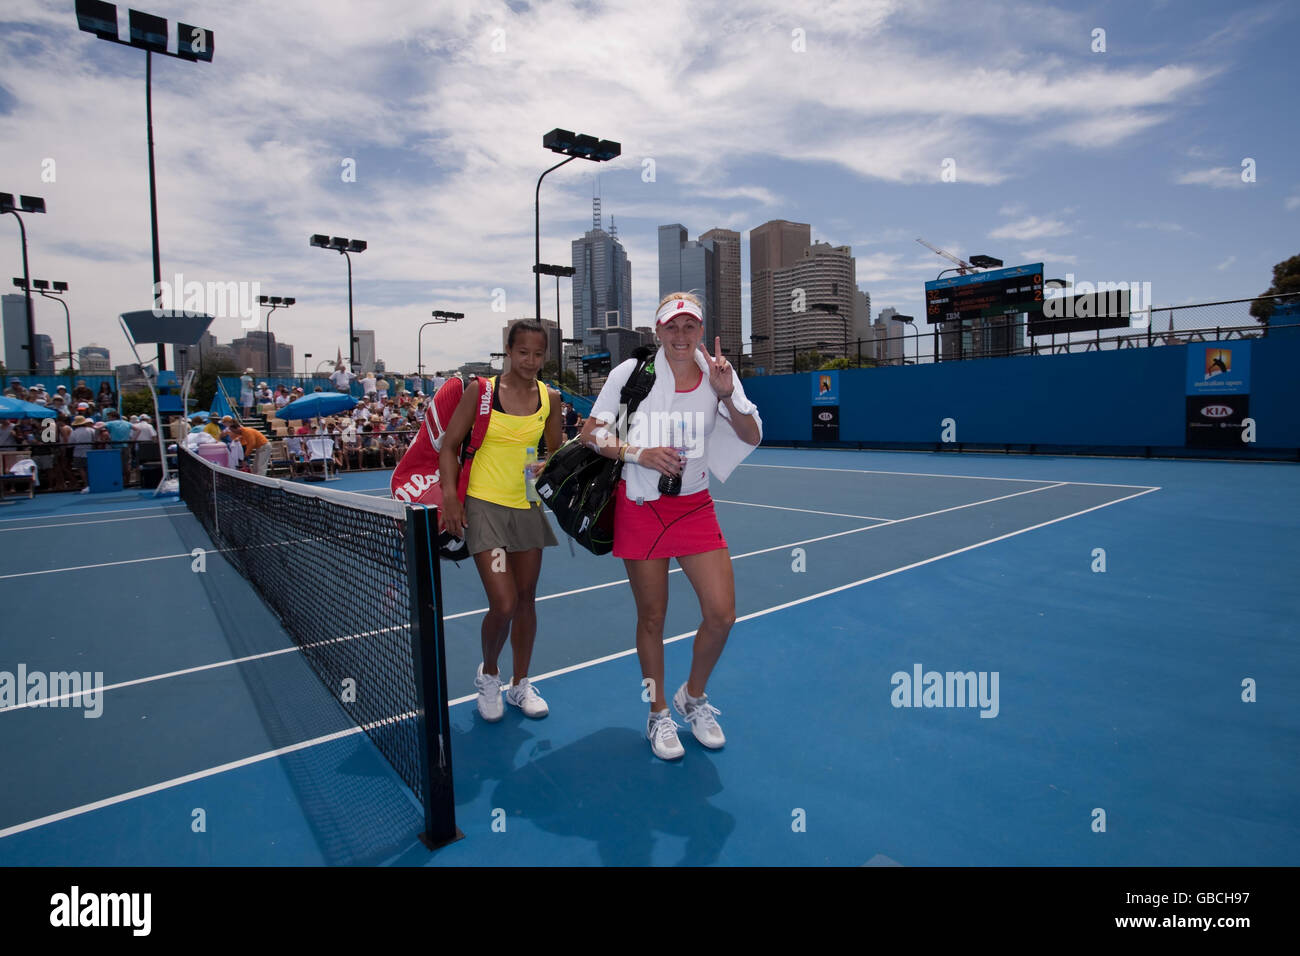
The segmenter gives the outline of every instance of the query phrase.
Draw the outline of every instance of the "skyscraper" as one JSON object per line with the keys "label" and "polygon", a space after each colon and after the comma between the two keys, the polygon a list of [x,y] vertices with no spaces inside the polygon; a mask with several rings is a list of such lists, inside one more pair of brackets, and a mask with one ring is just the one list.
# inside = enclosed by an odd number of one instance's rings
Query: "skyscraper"
{"label": "skyscraper", "polygon": [[29,368],[30,360],[27,354],[26,297],[20,294],[6,294],[1,297],[4,346],[4,363],[7,370],[19,374],[25,373]]}
{"label": "skyscraper", "polygon": [[[740,232],[715,227],[700,236],[702,241],[711,241],[714,245],[714,255],[717,314],[716,335],[721,337],[723,351],[736,365],[743,350],[740,270],[741,264]],[[711,337],[704,344],[712,351],[713,341]]]}
{"label": "skyscraper", "polygon": [[78,349],[79,362],[78,367],[81,372],[91,374],[102,374],[111,372],[112,368],[109,349],[92,344]]}
{"label": "skyscraper", "polygon": [[[805,248],[792,266],[770,271],[773,311],[771,343],[772,361],[769,370],[775,372],[790,372],[794,370],[794,355],[800,352],[817,351],[823,355],[846,356],[849,350],[849,330],[854,314],[856,293],[855,264],[850,247],[818,242]],[[829,311],[818,306],[835,307]]]}
{"label": "skyscraper", "polygon": [[632,309],[630,264],[623,246],[618,240],[612,219],[609,233],[602,228],[599,198],[593,201],[593,226],[583,237],[572,242],[572,266],[575,270],[572,283],[574,338],[589,339],[588,330],[613,326],[632,329]]}
{"label": "skyscraper", "polygon": [[714,336],[718,335],[718,287],[716,251],[715,243],[707,238],[689,242],[686,228],[679,223],[659,226],[658,234],[659,299],[675,291],[694,292],[703,303],[704,319],[704,340],[711,348]]}
{"label": "skyscraper", "polygon": [[374,330],[363,330],[355,329],[354,334],[356,338],[356,354],[359,365],[358,371],[373,371],[376,355],[375,334]]}
{"label": "skyscraper", "polygon": [[35,370],[37,374],[49,375],[54,373],[54,349],[51,337],[44,334],[37,334],[35,340]]}
{"label": "skyscraper", "polygon": [[806,223],[796,223],[784,220],[772,220],[750,230],[751,308],[751,332],[755,365],[772,371],[774,304],[772,278],[774,270],[789,268],[811,243],[811,226]]}

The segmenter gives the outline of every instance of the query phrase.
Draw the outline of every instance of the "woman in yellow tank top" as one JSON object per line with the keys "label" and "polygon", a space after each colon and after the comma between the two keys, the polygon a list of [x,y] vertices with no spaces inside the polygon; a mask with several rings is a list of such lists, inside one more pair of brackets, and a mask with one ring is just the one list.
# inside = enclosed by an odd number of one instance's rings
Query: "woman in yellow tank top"
{"label": "woman in yellow tank top", "polygon": [[[459,472],[458,451],[478,415],[478,389],[468,389],[448,423],[439,460],[444,505],[439,519],[444,528],[464,537],[477,568],[490,604],[481,628],[483,658],[475,678],[479,714],[487,721],[500,721],[503,711],[498,658],[508,638],[513,649],[513,678],[504,699],[534,719],[546,716],[548,708],[527,677],[536,631],[535,593],[544,548],[559,544],[539,503],[527,501],[524,460],[528,448],[540,448],[543,434],[547,451],[555,451],[563,441],[559,394],[536,378],[546,359],[548,336],[538,322],[523,319],[512,326],[508,335],[509,371],[493,380],[492,411],[482,445],[475,454],[463,508],[456,494]],[[541,462],[531,468],[534,475],[541,468]]]}

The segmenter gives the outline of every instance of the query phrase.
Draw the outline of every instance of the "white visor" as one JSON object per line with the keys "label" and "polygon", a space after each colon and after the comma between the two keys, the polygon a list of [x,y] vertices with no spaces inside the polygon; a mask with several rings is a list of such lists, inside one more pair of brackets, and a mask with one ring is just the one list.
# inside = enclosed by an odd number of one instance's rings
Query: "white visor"
{"label": "white visor", "polygon": [[700,308],[689,300],[679,298],[666,301],[656,314],[656,326],[663,324],[680,314],[688,315],[703,323],[703,317]]}

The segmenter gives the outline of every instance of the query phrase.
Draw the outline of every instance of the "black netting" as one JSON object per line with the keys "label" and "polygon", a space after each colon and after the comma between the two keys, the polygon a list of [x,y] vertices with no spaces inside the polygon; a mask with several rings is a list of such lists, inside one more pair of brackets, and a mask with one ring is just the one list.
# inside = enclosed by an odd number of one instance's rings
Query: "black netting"
{"label": "black netting", "polygon": [[216,468],[182,450],[179,455],[180,496],[228,561],[255,587],[327,688],[354,722],[361,726],[419,800],[424,801],[412,637],[412,618],[406,552],[404,510],[389,502],[346,504],[327,494],[284,489],[279,483]]}

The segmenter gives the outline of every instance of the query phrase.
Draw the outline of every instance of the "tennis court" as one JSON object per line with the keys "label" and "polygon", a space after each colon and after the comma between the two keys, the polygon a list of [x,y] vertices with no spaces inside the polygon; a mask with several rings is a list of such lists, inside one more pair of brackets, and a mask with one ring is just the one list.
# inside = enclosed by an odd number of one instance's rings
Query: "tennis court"
{"label": "tennis court", "polygon": [[[6,633],[0,671],[103,673],[94,719],[88,694],[65,706],[0,708],[0,739],[10,779],[0,798],[0,865],[287,865],[395,863],[417,865],[1293,865],[1299,857],[1300,746],[1296,470],[1287,464],[758,449],[714,494],[736,573],[737,621],[708,690],[729,743],[709,752],[683,731],[686,758],[670,765],[653,758],[646,741],[632,602],[620,561],[561,546],[547,551],[538,590],[538,636],[532,671],[552,713],[532,722],[510,707],[500,724],[484,724],[472,703],[484,594],[471,562],[441,565],[457,821],[466,838],[431,854],[420,842],[421,806],[371,740],[356,727],[246,580],[228,564],[184,505],[123,496],[46,496],[0,515],[0,580],[4,580]],[[666,626],[668,684],[685,680],[699,609],[675,563]],[[327,614],[338,599],[370,603],[362,573],[320,579],[302,568],[300,601]],[[347,475],[329,487],[385,497],[386,473]]]}

